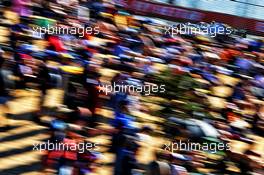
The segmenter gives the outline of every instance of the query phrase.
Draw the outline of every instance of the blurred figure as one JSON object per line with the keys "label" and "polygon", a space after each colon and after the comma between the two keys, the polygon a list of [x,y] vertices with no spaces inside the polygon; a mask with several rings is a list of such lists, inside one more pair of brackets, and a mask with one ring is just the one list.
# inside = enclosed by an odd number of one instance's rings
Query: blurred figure
{"label": "blurred figure", "polygon": [[1,115],[0,113],[1,117],[2,125],[0,126],[0,130],[5,130],[9,128],[8,119],[4,116],[3,115],[6,115],[9,113],[9,108],[7,102],[8,104],[9,99],[9,95],[7,90],[5,78],[6,74],[4,74],[3,69],[3,65],[5,61],[5,58],[3,56],[3,52],[4,51],[0,50],[0,101]]}
{"label": "blurred figure", "polygon": [[119,151],[117,152],[116,157],[114,171],[114,175],[132,175],[133,169],[138,169],[138,166],[137,161],[135,157],[137,153],[139,145],[132,141],[127,141],[124,146],[125,147],[121,147]]}

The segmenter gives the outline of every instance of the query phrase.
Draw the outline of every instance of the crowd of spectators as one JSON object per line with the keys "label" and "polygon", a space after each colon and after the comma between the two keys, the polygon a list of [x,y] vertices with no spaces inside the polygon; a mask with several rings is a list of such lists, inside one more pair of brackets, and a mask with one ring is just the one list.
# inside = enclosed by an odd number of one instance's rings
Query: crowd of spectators
{"label": "crowd of spectators", "polygon": [[[0,103],[9,115],[8,101],[12,100],[12,89],[38,89],[41,93],[40,108],[32,120],[43,126],[42,116],[47,110],[42,105],[48,89],[56,88],[64,91],[63,106],[59,106],[53,120],[49,123],[51,136],[51,141],[75,144],[85,141],[85,137],[90,137],[99,132],[97,126],[100,119],[97,114],[97,108],[108,106],[114,113],[114,119],[106,123],[112,126],[111,130],[103,131],[112,137],[111,145],[108,151],[116,155],[113,171],[113,175],[127,175],[147,173],[150,175],[159,174],[175,175],[196,172],[201,168],[214,169],[217,174],[233,174],[227,168],[231,161],[241,169],[236,174],[263,173],[263,147],[261,154],[250,150],[240,154],[230,151],[226,151],[224,156],[212,165],[207,165],[201,153],[195,152],[181,152],[172,154],[156,150],[156,160],[145,165],[141,165],[137,160],[137,153],[143,143],[151,141],[150,136],[154,132],[150,126],[137,127],[135,123],[137,119],[132,113],[136,111],[150,113],[150,109],[141,103],[141,98],[146,97],[144,92],[131,92],[127,91],[105,94],[100,91],[101,84],[129,84],[139,86],[156,83],[153,79],[165,70],[170,71],[170,76],[180,76],[185,75],[202,83],[202,89],[191,89],[183,95],[199,95],[200,103],[208,104],[206,110],[217,117],[204,120],[216,128],[220,134],[218,140],[228,142],[233,139],[243,141],[253,145],[256,141],[247,135],[263,137],[264,101],[264,68],[263,40],[259,39],[251,39],[233,35],[212,37],[201,34],[190,34],[173,36],[165,32],[164,25],[175,25],[169,22],[157,19],[135,15],[113,1],[89,0],[17,0],[7,1],[1,1],[0,54]],[[69,150],[63,152],[55,150],[48,152],[43,162],[44,169],[52,169],[59,174],[87,174],[96,172],[97,162],[102,153],[90,151],[80,153]],[[113,70],[118,73],[111,77],[101,73],[104,68]],[[174,110],[180,109],[173,102],[178,99],[168,97]],[[10,127],[6,118],[6,125],[0,129],[4,131]],[[189,118],[194,117],[194,111],[188,111]],[[174,83],[164,81],[166,94],[166,86]],[[188,140],[188,135],[180,135]],[[68,112],[62,112],[66,108]],[[257,159],[251,159],[252,155]]]}

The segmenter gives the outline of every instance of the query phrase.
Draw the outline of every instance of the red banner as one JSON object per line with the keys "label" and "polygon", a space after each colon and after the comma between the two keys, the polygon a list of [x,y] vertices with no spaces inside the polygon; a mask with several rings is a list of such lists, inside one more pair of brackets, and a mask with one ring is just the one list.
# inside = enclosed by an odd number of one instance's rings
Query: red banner
{"label": "red banner", "polygon": [[141,14],[141,15],[157,17],[175,21],[184,22],[207,22],[209,23],[213,21],[224,23],[238,29],[243,29],[248,30],[257,34],[264,35],[264,20],[251,19],[222,13],[199,10],[194,9],[168,5],[169,4],[164,4],[142,0],[113,0],[118,4],[122,4],[126,9],[131,11],[136,14]]}

